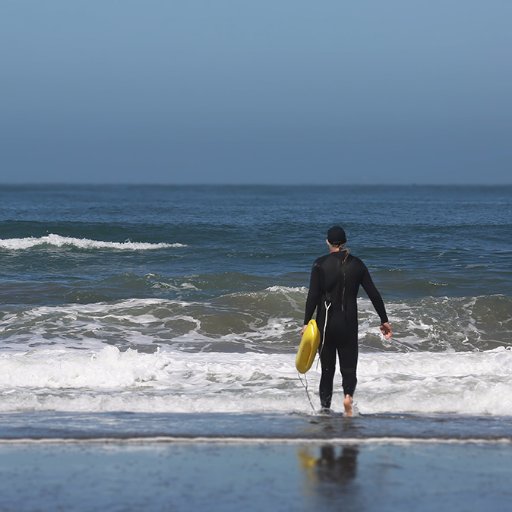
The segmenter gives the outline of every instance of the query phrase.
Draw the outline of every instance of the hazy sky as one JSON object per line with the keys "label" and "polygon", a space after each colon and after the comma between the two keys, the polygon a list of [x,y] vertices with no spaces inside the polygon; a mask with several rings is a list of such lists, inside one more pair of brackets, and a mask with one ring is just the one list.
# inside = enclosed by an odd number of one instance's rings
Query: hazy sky
{"label": "hazy sky", "polygon": [[202,0],[0,0],[0,182],[295,183],[512,183],[512,1],[508,0]]}

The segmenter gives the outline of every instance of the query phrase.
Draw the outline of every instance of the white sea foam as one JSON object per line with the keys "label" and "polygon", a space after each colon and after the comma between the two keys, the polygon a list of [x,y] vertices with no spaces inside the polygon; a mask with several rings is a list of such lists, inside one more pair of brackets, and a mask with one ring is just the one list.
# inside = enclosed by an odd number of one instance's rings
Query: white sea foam
{"label": "white sea foam", "polygon": [[[254,300],[231,300],[233,296],[224,296],[211,303],[149,298],[135,298],[112,302],[9,308],[0,314],[0,333],[3,351],[59,346],[65,348],[95,349],[104,342],[115,345],[121,349],[138,347],[147,351],[158,346],[178,346],[187,350],[236,351],[241,349],[266,352],[293,351],[299,338],[303,312],[298,305],[300,298],[284,295],[267,302],[266,291]],[[510,325],[494,321],[494,317],[482,320],[482,314],[475,310],[475,298],[457,298],[450,301],[441,298],[428,305],[400,303],[390,304],[388,312],[396,334],[392,342],[384,342],[380,334],[378,318],[368,299],[360,300],[359,309],[361,353],[390,351],[407,352],[484,352],[510,343]],[[502,310],[508,305],[498,303]]]}
{"label": "white sea foam", "polygon": [[[168,350],[146,355],[130,349],[122,353],[115,346],[107,346],[99,350],[41,349],[15,353],[9,352],[0,354],[0,411],[46,410],[77,411],[192,412],[308,412],[310,407],[294,367],[294,354],[216,353],[191,353]],[[512,351],[502,348],[486,352],[446,353],[374,353],[361,355],[359,367],[359,385],[355,396],[360,413],[454,413],[488,415],[512,415]],[[314,367],[307,375],[313,402],[318,405],[316,393],[320,371]],[[341,410],[340,381],[337,375],[333,410]]]}
{"label": "white sea foam", "polygon": [[124,242],[113,242],[94,240],[82,238],[67,237],[55,234],[38,237],[14,238],[8,239],[0,239],[0,249],[15,250],[25,250],[44,245],[59,247],[71,246],[81,249],[108,249],[133,251],[146,250],[153,250],[167,248],[175,248],[186,247],[186,245],[179,243],[151,243],[133,242],[128,240]]}
{"label": "white sea foam", "polygon": [[308,291],[309,290],[305,287],[293,287],[279,286],[275,285],[277,286],[272,286],[265,289],[268,291],[273,292],[284,293],[293,292],[297,292],[304,293]]}

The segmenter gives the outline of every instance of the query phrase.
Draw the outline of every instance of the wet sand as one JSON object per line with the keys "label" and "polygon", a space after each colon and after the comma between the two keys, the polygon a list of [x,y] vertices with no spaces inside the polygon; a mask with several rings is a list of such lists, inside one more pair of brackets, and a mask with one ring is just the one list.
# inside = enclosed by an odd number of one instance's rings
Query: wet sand
{"label": "wet sand", "polygon": [[113,511],[300,511],[321,510],[370,511],[508,511],[512,502],[512,423],[509,418],[458,416],[378,415],[345,418],[338,414],[327,416],[295,414],[144,414],[122,413],[92,414],[39,412],[0,415],[0,510],[13,512],[58,510],[83,512],[96,510]]}
{"label": "wet sand", "polygon": [[232,442],[183,440],[170,442],[112,442],[30,443],[17,441],[0,445],[0,510],[17,512],[45,510],[90,511],[94,510],[117,511],[163,510],[256,511],[351,510],[364,511],[469,511],[492,510],[496,512],[509,510],[512,497],[510,482],[512,478],[512,443],[504,441],[471,442],[455,441],[368,441],[341,443],[318,441],[307,443],[287,441],[275,442]]}

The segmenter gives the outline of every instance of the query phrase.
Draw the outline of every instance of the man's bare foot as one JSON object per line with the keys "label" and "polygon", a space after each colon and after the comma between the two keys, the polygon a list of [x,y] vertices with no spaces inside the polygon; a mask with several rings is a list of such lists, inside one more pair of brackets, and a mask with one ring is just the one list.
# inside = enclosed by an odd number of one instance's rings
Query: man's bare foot
{"label": "man's bare foot", "polygon": [[353,416],[353,397],[348,394],[346,394],[343,402],[345,413],[345,415],[351,417]]}

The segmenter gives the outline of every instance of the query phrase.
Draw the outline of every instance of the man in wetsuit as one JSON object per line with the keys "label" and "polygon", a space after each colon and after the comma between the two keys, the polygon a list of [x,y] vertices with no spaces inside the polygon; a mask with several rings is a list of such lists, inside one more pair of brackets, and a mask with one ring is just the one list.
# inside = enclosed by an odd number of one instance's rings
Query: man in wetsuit
{"label": "man in wetsuit", "polygon": [[319,390],[322,409],[330,409],[336,365],[336,353],[338,354],[344,394],[344,406],[346,415],[351,416],[354,392],[357,384],[358,336],[357,296],[360,285],[364,288],[381,320],[380,330],[386,339],[391,339],[392,330],[388,320],[382,297],[375,286],[365,265],[359,258],[352,256],[344,246],[346,239],[345,231],[339,226],[333,226],[328,231],[326,239],[330,254],[322,256],[314,262],[311,274],[309,290],[306,303],[303,332],[316,311],[316,319],[322,336],[320,348],[320,358],[322,371]]}

